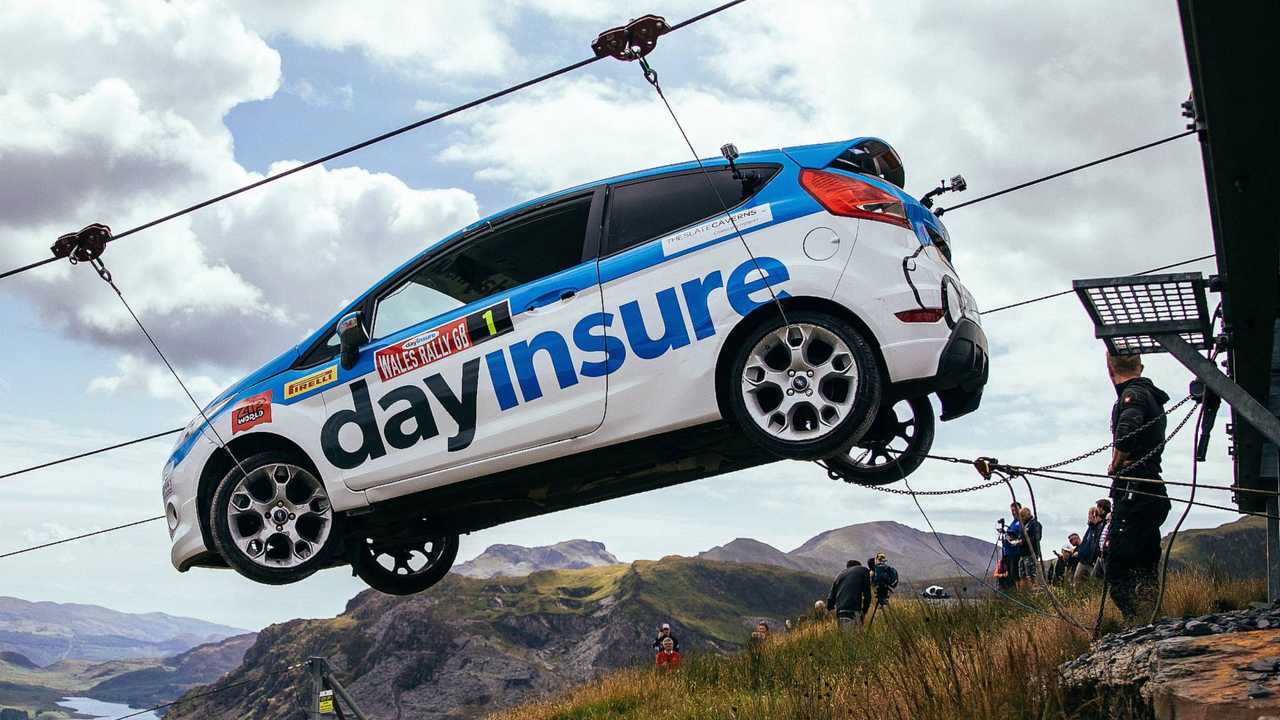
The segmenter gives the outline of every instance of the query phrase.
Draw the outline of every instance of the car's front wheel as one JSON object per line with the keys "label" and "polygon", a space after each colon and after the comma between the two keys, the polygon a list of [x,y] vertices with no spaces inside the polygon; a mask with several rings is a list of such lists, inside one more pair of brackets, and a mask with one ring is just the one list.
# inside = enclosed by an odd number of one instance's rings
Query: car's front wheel
{"label": "car's front wheel", "polygon": [[441,581],[452,567],[458,551],[459,537],[455,534],[428,533],[411,539],[402,537],[393,539],[365,538],[357,539],[352,562],[354,573],[374,589],[391,595],[409,595],[424,591]]}
{"label": "car's front wheel", "polygon": [[278,585],[296,582],[327,566],[339,537],[335,529],[337,519],[322,481],[302,462],[289,453],[269,451],[244,458],[225,475],[214,492],[210,512],[211,529],[216,549],[231,567],[246,577],[261,583]]}
{"label": "car's front wheel", "polygon": [[735,353],[726,385],[730,393],[729,406],[738,425],[757,444],[778,457],[805,460],[820,459],[846,449],[868,429],[879,403],[882,389],[875,354],[860,332],[844,319],[822,311],[796,310],[787,313],[786,322],[775,316],[749,331]]}

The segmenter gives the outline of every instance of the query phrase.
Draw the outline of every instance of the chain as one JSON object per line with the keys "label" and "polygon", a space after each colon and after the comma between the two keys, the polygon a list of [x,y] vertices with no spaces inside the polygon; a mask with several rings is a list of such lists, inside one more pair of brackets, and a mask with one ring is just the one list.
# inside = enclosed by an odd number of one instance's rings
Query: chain
{"label": "chain", "polygon": [[[814,461],[826,470],[829,478],[833,480],[842,480],[847,483],[854,484],[884,493],[903,495],[939,496],[960,494],[982,490],[1004,484],[1003,478],[975,486],[945,490],[925,491],[914,491],[882,486],[863,485],[846,477],[839,471],[828,465],[823,461]],[[950,461],[961,462],[957,459],[945,458]],[[939,457],[935,459],[945,459]]]}

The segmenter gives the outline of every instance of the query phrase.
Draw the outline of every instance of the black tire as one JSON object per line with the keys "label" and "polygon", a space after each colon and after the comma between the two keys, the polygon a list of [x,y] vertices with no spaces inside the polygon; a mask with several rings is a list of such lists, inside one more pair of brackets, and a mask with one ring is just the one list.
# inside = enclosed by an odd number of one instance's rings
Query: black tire
{"label": "black tire", "polygon": [[[354,541],[352,564],[355,574],[373,589],[386,594],[402,596],[415,594],[426,590],[443,580],[455,561],[459,545],[459,537],[456,533],[410,540],[381,541],[367,538],[359,538]],[[421,566],[415,569],[411,562],[414,552],[425,560]],[[379,560],[385,558],[389,560],[392,567],[388,567]]]}
{"label": "black tire", "polygon": [[[862,485],[877,486],[899,481],[914,472],[926,460],[935,436],[935,419],[932,404],[927,395],[908,399],[899,403],[882,407],[865,435],[847,452],[834,455],[827,459],[828,466],[845,480]],[[896,407],[903,402],[907,405],[912,416],[904,420],[896,413]]]}
{"label": "black tire", "polygon": [[794,310],[787,313],[787,323],[777,316],[769,317],[748,332],[733,352],[722,386],[727,393],[727,404],[733,420],[754,443],[775,456],[788,459],[811,460],[824,458],[843,451],[862,437],[874,418],[881,396],[881,378],[874,352],[862,334],[846,320],[824,311]]}
{"label": "black tire", "polygon": [[[300,581],[329,564],[340,538],[339,518],[333,511],[323,484],[308,461],[283,451],[267,451],[244,458],[225,475],[216,488],[208,512],[215,548],[229,566],[244,576],[259,583],[281,585]],[[271,522],[253,509],[266,507],[273,513],[279,508],[286,511],[282,522],[272,534]],[[254,517],[261,526],[261,532],[270,533],[255,556],[251,551]],[[232,512],[247,501],[251,505],[240,512]],[[269,489],[274,495],[264,504]]]}

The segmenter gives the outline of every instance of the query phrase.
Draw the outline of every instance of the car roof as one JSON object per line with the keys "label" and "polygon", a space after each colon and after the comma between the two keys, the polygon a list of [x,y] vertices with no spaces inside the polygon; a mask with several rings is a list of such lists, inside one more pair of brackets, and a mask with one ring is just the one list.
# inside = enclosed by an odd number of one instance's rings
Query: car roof
{"label": "car roof", "polygon": [[[370,293],[406,268],[418,262],[427,254],[463,235],[467,235],[484,226],[525,210],[606,184],[617,184],[659,175],[699,169],[699,160],[683,162],[648,168],[577,185],[519,203],[486,216],[432,243],[375,282],[295,347],[300,350],[308,347],[329,330],[337,319],[366,300]],[[745,164],[768,162],[783,163],[789,160],[787,153],[802,150],[817,152],[828,151],[838,154],[851,145],[870,139],[879,139],[866,136],[860,136],[835,142],[759,150],[741,154],[735,162]],[[715,168],[727,166],[727,161],[722,157],[700,159],[701,166]]]}

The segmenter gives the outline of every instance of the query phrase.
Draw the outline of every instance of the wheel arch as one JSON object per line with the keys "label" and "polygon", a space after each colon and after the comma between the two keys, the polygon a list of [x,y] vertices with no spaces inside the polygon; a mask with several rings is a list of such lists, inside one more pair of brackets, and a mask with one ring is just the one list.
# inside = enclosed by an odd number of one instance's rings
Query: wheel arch
{"label": "wheel arch", "polygon": [[215,546],[210,523],[210,508],[217,485],[235,465],[235,459],[242,461],[259,453],[269,451],[282,451],[294,456],[310,471],[320,478],[314,463],[303,449],[291,440],[275,433],[260,431],[243,435],[230,441],[225,448],[219,447],[211,454],[201,471],[197,491],[197,503],[201,535],[206,548],[212,551]]}
{"label": "wheel arch", "polygon": [[[728,368],[734,352],[747,334],[759,324],[779,317],[778,305],[771,300],[756,308],[735,325],[721,345],[715,368],[716,400],[722,418],[728,419],[732,417],[728,404]],[[812,310],[826,312],[850,322],[863,336],[872,349],[881,381],[881,387],[887,388],[889,384],[886,362],[881,350],[879,341],[866,322],[850,309],[830,299],[814,296],[791,296],[778,300],[784,313],[789,310]]]}

